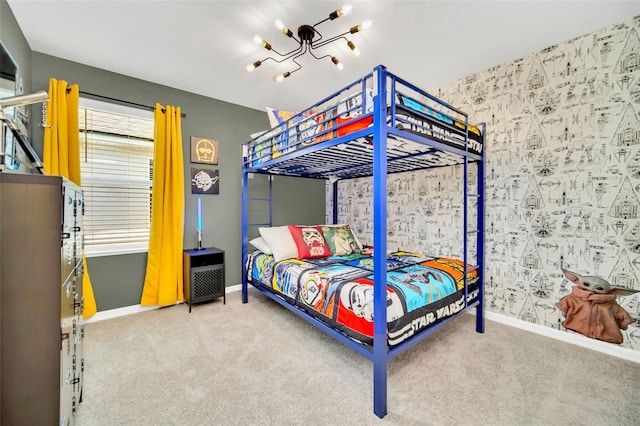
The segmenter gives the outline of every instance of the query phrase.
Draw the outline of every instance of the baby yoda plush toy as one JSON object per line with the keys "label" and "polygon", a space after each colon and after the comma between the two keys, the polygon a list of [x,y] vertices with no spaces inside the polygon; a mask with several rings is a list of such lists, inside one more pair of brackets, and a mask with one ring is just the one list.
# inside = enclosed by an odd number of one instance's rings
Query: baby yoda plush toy
{"label": "baby yoda plush toy", "polygon": [[618,344],[623,343],[623,337],[619,329],[625,330],[634,320],[616,301],[616,295],[630,295],[640,291],[637,290],[611,286],[608,282],[598,276],[582,276],[576,273],[561,268],[566,278],[575,284],[572,289],[572,293],[561,299],[556,305],[565,315],[565,319],[562,324],[565,328],[570,329],[592,338]]}

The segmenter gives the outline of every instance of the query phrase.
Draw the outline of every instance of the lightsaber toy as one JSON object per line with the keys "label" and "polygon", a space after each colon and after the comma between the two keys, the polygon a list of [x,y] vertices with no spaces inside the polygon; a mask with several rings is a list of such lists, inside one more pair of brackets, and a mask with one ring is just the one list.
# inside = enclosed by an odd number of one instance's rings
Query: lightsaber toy
{"label": "lightsaber toy", "polygon": [[197,199],[197,234],[198,244],[197,249],[199,250],[203,250],[202,243],[202,225],[201,204],[201,199],[199,196]]}

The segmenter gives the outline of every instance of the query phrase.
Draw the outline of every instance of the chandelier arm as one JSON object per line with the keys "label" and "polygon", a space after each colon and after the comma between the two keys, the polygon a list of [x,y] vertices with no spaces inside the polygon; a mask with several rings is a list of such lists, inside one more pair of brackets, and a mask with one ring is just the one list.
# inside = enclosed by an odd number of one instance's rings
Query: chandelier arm
{"label": "chandelier arm", "polygon": [[270,56],[258,61],[261,63],[263,63],[267,61],[267,60],[271,60],[277,63],[280,63],[286,60],[286,59],[277,60],[274,58]]}
{"label": "chandelier arm", "polygon": [[314,27],[323,23],[331,19],[329,16],[328,18],[326,18],[313,25],[313,27]]}
{"label": "chandelier arm", "polygon": [[317,39],[311,43],[312,46],[323,39],[323,35],[313,26],[314,27],[311,27],[316,35],[319,37]]}
{"label": "chandelier arm", "polygon": [[315,56],[311,50],[308,51],[315,59],[320,60],[328,57],[330,58],[333,56],[329,54],[321,56]]}
{"label": "chandelier arm", "polygon": [[311,53],[310,48],[309,50],[309,45],[305,44],[303,49],[297,54],[290,57],[293,61],[301,67],[301,65],[296,61],[294,60],[302,56],[306,53],[308,52]]}
{"label": "chandelier arm", "polygon": [[297,38],[293,32],[289,29],[287,27],[288,33],[283,33],[286,37],[291,38],[294,40],[300,45],[302,44],[302,40]]}
{"label": "chandelier arm", "polygon": [[302,67],[302,65],[298,63],[295,59],[296,58],[292,59],[296,64],[298,67],[294,70],[289,72],[291,73],[295,72],[301,69]]}
{"label": "chandelier arm", "polygon": [[[281,63],[286,61],[292,58],[293,57],[298,57],[302,55],[302,50],[298,49],[297,48],[297,52],[291,52],[292,54],[279,60],[269,56],[259,61],[259,62],[263,63],[267,61],[267,60],[271,60],[275,62],[276,63]],[[294,54],[297,53],[297,55]]]}
{"label": "chandelier arm", "polygon": [[302,53],[298,55],[293,57],[292,60],[297,66],[297,68],[292,71],[289,71],[290,74],[299,70],[302,68],[302,65],[295,59],[303,55],[306,52],[302,52]]}
{"label": "chandelier arm", "polygon": [[265,62],[267,60],[271,60],[277,63],[281,63],[292,58],[293,57],[297,57],[305,53],[304,45],[300,45],[299,47],[291,51],[284,55],[280,55],[283,57],[281,59],[277,59],[273,57],[270,56],[262,60],[261,62]]}
{"label": "chandelier arm", "polygon": [[298,39],[293,33],[290,29],[289,32],[292,34],[290,35],[289,35],[282,33],[285,37],[294,39],[298,44],[302,44],[302,40],[298,40]]}
{"label": "chandelier arm", "polygon": [[343,69],[343,65],[340,62],[336,57],[329,54],[321,56],[315,56],[311,50],[309,50],[309,52],[315,59],[320,60],[325,58],[329,58],[341,71]]}
{"label": "chandelier arm", "polygon": [[348,39],[344,36],[348,34],[349,34],[348,30],[347,32],[337,35],[326,40],[321,43],[315,44],[312,46],[312,50],[313,49],[319,48],[331,43],[340,39],[345,39],[343,40],[348,41]]}
{"label": "chandelier arm", "polygon": [[[288,52],[283,54],[279,52],[272,48],[271,47],[271,51],[275,52],[278,55],[284,58],[284,59],[281,60],[286,60],[289,56],[290,55],[295,54],[298,50],[302,49],[302,43],[298,42],[299,46]],[[275,61],[278,62],[282,62],[280,61]]]}

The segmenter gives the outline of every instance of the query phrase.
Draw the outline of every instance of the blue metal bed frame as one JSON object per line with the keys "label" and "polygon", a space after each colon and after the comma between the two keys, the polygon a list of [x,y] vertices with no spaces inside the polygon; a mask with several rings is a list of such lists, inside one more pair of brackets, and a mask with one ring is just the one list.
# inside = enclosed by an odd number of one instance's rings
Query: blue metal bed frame
{"label": "blue metal bed frame", "polygon": [[[373,176],[374,270],[374,330],[373,347],[358,343],[264,288],[254,285],[256,289],[373,362],[374,394],[374,413],[381,418],[387,414],[387,373],[389,361],[424,339],[455,318],[457,314],[425,330],[390,350],[387,345],[386,266],[387,240],[387,174],[429,168],[429,161],[421,162],[419,158],[427,158],[431,149],[454,154],[463,166],[463,246],[465,310],[476,307],[476,332],[484,333],[484,173],[484,148],[480,154],[469,152],[468,115],[425,92],[408,82],[388,72],[384,66],[379,65],[372,72],[336,93],[324,99],[301,113],[311,112],[355,87],[360,87],[363,104],[367,82],[373,82],[374,96],[373,111],[365,114],[366,108],[362,106],[362,118],[372,114],[373,125],[341,137],[302,147],[274,158],[256,164],[248,154],[251,141],[245,144],[243,156],[242,239],[243,278],[242,287],[242,302],[248,303],[248,280],[246,268],[248,257],[248,227],[272,226],[272,179],[269,179],[269,198],[249,198],[248,178],[250,173],[273,174],[329,179],[333,180],[333,221],[337,224],[338,208],[338,180],[366,176]],[[393,127],[396,111],[396,90],[400,87],[413,92],[463,117],[466,131],[466,139],[463,149],[430,138]],[[467,293],[468,237],[475,234],[477,253],[478,286],[478,298],[468,303]],[[423,144],[431,148],[422,153],[389,154],[387,148],[387,137]],[[250,201],[269,201],[269,223],[248,223],[248,205]],[[337,145],[344,149],[351,140],[373,137],[373,153],[365,153],[358,149],[350,151],[335,151]],[[469,232],[467,204],[472,197],[477,197],[477,229]],[[468,162],[477,163],[477,194],[468,194],[469,179]],[[342,155],[350,164],[346,166],[344,161],[336,161],[336,153]],[[282,134],[291,134],[287,124],[283,124]],[[310,155],[313,159],[311,168],[303,158]],[[484,139],[486,126],[482,125],[482,133]],[[324,151],[329,153],[322,162]]]}

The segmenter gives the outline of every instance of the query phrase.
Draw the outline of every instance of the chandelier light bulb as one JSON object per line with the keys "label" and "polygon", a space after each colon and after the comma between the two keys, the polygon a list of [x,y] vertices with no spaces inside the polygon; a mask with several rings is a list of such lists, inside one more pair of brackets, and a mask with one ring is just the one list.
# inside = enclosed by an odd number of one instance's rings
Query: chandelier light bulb
{"label": "chandelier light bulb", "polygon": [[356,57],[360,55],[360,51],[352,41],[348,40],[347,43],[348,46],[352,52]]}
{"label": "chandelier light bulb", "polygon": [[255,43],[264,47],[265,49],[270,50],[272,49],[272,47],[268,42],[264,40],[258,35],[255,35],[253,39]]}
{"label": "chandelier light bulb", "polygon": [[363,23],[356,26],[350,28],[350,33],[353,34],[358,32],[363,31],[371,27],[372,23],[372,21],[368,20],[366,21],[363,22]]}
{"label": "chandelier light bulb", "polygon": [[352,6],[348,4],[346,4],[340,9],[338,9],[338,16],[342,16],[346,15],[350,13],[352,9]]}
{"label": "chandelier light bulb", "polygon": [[347,4],[348,5],[345,5],[341,8],[334,11],[330,13],[329,17],[330,21],[336,19],[341,16],[346,15],[352,10],[352,6]]}
{"label": "chandelier light bulb", "polygon": [[261,61],[257,61],[253,63],[248,65],[247,66],[246,68],[248,72],[250,72],[254,70],[256,68],[260,66],[262,62]]}
{"label": "chandelier light bulb", "polygon": [[275,26],[285,35],[291,38],[293,35],[292,31],[287,27],[279,20],[279,19],[275,21]]}
{"label": "chandelier light bulb", "polygon": [[336,65],[339,70],[343,70],[344,68],[343,64],[335,57],[331,57],[332,62]]}
{"label": "chandelier light bulb", "polygon": [[289,77],[291,73],[289,72],[285,72],[285,73],[277,75],[275,78],[275,81],[278,82],[282,82],[285,78]]}

